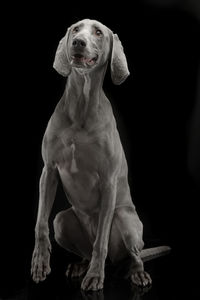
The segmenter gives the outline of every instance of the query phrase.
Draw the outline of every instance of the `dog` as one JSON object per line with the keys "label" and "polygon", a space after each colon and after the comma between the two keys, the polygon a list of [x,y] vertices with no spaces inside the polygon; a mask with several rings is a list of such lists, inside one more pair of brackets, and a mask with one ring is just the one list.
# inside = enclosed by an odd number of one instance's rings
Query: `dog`
{"label": "dog", "polygon": [[[110,63],[112,83],[119,85],[125,81],[129,74],[127,62],[122,45],[117,35],[99,21],[85,19],[71,26],[58,45],[53,66],[57,72],[67,78],[66,88],[48,123],[42,144],[42,154],[44,165],[40,181],[40,191],[38,212],[35,230],[35,246],[32,258],[32,275],[35,282],[43,281],[50,272],[50,258],[51,246],[49,238],[48,220],[55,197],[58,179],[60,177],[67,198],[71,205],[69,209],[59,212],[54,219],[55,240],[63,248],[83,258],[82,263],[75,266],[71,276],[80,276],[86,272],[81,284],[81,289],[97,291],[103,288],[105,273],[105,262],[107,255],[113,264],[118,264],[126,258],[130,258],[128,276],[135,285],[142,286],[150,286],[152,281],[149,274],[144,271],[143,261],[153,255],[165,252],[170,249],[166,246],[142,250],[144,245],[143,238],[143,226],[132,200],[128,180],[128,166],[120,139],[111,105],[102,89],[105,72]],[[70,274],[68,267],[67,276]]]}

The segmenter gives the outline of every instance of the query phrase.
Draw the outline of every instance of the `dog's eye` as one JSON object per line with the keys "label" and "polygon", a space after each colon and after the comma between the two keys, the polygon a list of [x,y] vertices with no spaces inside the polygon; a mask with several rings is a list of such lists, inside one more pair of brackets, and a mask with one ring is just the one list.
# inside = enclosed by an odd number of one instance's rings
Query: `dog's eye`
{"label": "dog's eye", "polygon": [[102,31],[100,29],[96,29],[95,33],[97,36],[101,36],[102,35]]}
{"label": "dog's eye", "polygon": [[74,26],[73,33],[75,33],[79,31],[79,27],[77,25],[75,28]]}

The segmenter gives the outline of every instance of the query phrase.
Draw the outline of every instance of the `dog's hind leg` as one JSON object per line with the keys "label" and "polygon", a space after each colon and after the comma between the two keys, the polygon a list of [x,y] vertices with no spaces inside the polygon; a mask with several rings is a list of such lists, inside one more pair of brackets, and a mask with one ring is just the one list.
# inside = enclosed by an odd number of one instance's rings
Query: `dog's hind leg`
{"label": "dog's hind leg", "polygon": [[69,264],[66,273],[66,277],[79,277],[83,275],[87,271],[89,263],[92,253],[92,244],[89,238],[87,233],[84,229],[78,218],[74,212],[72,208],[59,212],[56,216],[54,220],[54,225],[55,239],[58,244],[65,249],[77,255],[83,259],[82,261],[74,264]]}

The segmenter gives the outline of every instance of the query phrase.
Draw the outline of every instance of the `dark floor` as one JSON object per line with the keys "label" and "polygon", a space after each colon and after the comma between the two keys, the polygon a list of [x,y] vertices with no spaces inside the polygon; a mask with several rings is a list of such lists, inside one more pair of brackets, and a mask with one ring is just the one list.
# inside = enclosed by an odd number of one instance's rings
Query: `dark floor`
{"label": "dark floor", "polygon": [[150,273],[153,280],[152,287],[146,290],[140,290],[130,284],[130,282],[125,280],[120,279],[113,276],[114,273],[112,268],[108,267],[106,273],[106,279],[103,291],[97,292],[85,293],[80,290],[80,281],[70,281],[65,278],[64,274],[66,267],[68,261],[75,258],[68,255],[59,247],[55,244],[53,247],[53,251],[51,263],[52,271],[47,280],[39,284],[35,284],[28,275],[29,271],[27,270],[25,278],[21,279],[17,277],[15,282],[12,280],[1,287],[1,295],[0,299],[15,300],[37,300],[41,299],[56,300],[62,300],[66,299],[71,300],[113,300],[140,300],[142,299],[161,300],[184,299],[199,299],[200,293],[200,289],[198,283],[198,279],[193,272],[195,269],[189,263],[185,263],[180,256],[176,253],[176,249],[166,256],[158,258],[150,262],[145,263],[146,270]]}

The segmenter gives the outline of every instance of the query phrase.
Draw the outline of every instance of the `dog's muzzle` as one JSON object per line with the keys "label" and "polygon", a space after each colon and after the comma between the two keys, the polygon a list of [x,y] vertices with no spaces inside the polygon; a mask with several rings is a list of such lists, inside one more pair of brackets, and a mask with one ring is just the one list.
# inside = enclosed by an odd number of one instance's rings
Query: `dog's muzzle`
{"label": "dog's muzzle", "polygon": [[88,67],[86,66],[91,66],[95,65],[98,59],[98,55],[96,55],[93,57],[88,57],[81,53],[73,53],[75,54],[71,55],[71,65],[75,64],[75,65],[79,66],[83,66]]}

